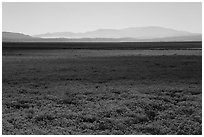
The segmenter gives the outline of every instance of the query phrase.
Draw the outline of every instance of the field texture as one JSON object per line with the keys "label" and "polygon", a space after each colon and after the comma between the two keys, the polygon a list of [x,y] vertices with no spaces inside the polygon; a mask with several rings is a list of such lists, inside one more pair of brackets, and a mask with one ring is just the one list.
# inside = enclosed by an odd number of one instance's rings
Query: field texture
{"label": "field texture", "polygon": [[123,49],[127,50],[128,49],[172,49],[201,49],[202,47],[202,42],[200,41],[196,42],[37,42],[39,43],[33,42],[24,42],[20,43],[20,42],[15,43],[9,42],[4,42],[2,45],[3,49],[106,49],[110,50]]}
{"label": "field texture", "polygon": [[170,53],[162,50],[154,51],[149,50],[147,57],[146,51],[117,51],[93,50],[3,50],[3,67],[2,116],[3,134],[147,134],[202,134],[202,61],[201,50],[174,51],[171,55]]}

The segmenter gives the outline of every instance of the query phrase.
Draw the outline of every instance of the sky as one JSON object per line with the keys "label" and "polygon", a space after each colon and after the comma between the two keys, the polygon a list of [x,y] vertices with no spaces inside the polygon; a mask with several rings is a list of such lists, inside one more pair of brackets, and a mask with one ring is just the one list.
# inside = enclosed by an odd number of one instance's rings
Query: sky
{"label": "sky", "polygon": [[143,3],[139,2],[129,2],[125,3],[120,2],[114,3],[106,2],[98,2],[94,3],[88,2],[83,3],[81,2],[74,3],[68,2],[60,2],[56,3],[50,2],[37,2],[33,3],[29,2],[27,3],[23,2],[19,3],[9,2],[7,3],[3,2],[2,9],[2,30],[4,31],[17,32],[32,35],[51,32],[83,32],[90,31],[98,29],[119,29],[131,27],[157,26],[198,33],[202,33],[202,3],[200,2],[195,3],[191,2],[187,2],[183,3],[173,2],[169,3],[167,2],[163,3],[155,2],[152,3],[148,2]]}

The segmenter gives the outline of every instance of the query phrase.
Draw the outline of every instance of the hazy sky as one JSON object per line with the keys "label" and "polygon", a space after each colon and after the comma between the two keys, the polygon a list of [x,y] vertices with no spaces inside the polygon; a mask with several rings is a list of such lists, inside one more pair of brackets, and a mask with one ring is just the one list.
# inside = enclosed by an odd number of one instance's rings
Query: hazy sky
{"label": "hazy sky", "polygon": [[27,34],[37,34],[51,32],[71,31],[72,32],[81,32],[103,28],[110,28],[117,29],[129,27],[156,26],[166,27],[171,28],[193,32],[202,32],[202,3],[160,3],[156,2],[152,3],[136,3],[138,2],[130,3],[64,3],[40,3],[7,3],[3,2],[3,22],[3,31],[21,32]]}

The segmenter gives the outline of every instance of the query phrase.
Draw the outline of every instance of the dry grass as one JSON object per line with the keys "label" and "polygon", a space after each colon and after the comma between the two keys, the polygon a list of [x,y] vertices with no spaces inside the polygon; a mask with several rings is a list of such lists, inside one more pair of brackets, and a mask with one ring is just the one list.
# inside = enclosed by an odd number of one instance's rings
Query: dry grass
{"label": "dry grass", "polygon": [[[10,56],[3,56],[3,105],[2,112],[3,134],[161,134],[202,134],[202,100],[201,79],[202,67],[201,56],[154,56],[150,57],[142,56],[117,57],[79,58],[47,58],[31,59],[16,55]],[[35,54],[30,53],[29,56],[40,56]]]}

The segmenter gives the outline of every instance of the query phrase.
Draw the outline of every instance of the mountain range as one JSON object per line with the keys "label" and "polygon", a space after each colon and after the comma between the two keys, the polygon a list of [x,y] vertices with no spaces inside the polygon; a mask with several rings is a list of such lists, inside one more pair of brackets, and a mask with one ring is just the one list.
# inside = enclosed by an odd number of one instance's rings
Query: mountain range
{"label": "mountain range", "polygon": [[152,26],[154,27],[134,27],[122,29],[99,29],[94,31],[90,31],[82,33],[64,32],[59,32],[40,34],[31,36],[19,33],[7,32],[3,32],[2,34],[2,38],[3,42],[96,42],[145,42],[174,41],[202,41],[202,34],[197,33],[193,33],[185,31],[180,31],[173,29],[166,28],[160,27],[156,27]]}

